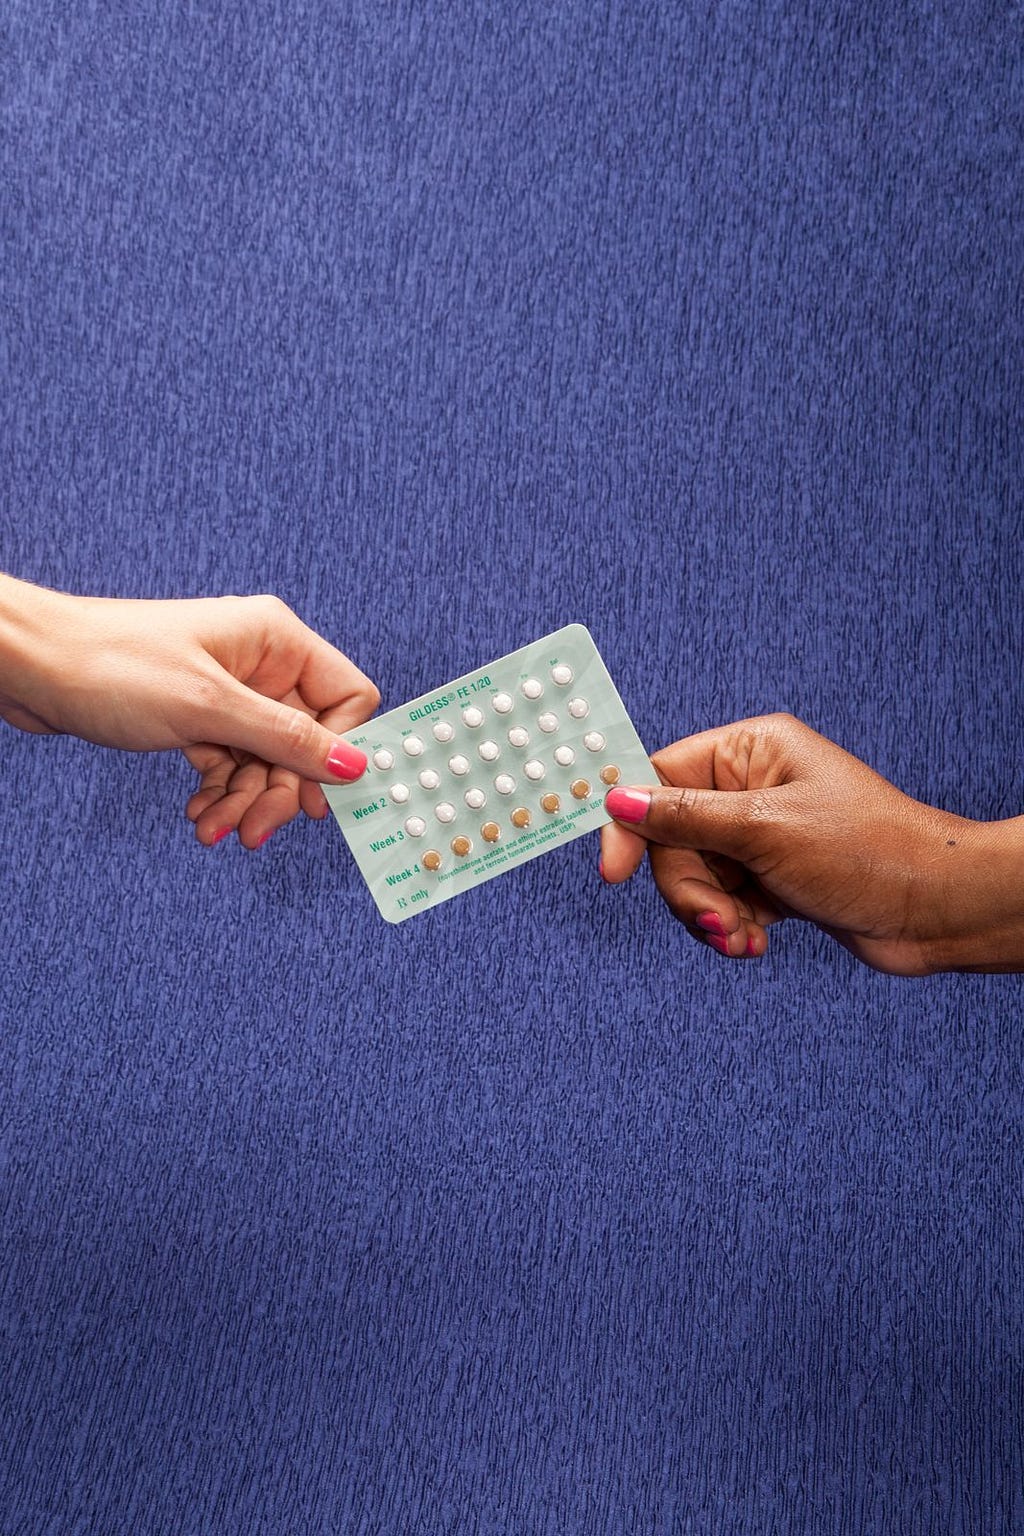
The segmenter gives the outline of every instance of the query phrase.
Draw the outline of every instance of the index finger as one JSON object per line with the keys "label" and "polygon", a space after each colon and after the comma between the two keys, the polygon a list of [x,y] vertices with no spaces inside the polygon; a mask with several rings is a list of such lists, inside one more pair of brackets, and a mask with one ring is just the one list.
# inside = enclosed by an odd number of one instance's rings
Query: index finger
{"label": "index finger", "polygon": [[329,729],[340,730],[362,723],[372,715],[380,700],[379,689],[342,651],[297,619],[305,634],[306,650],[297,681],[298,690],[308,706]]}
{"label": "index finger", "polygon": [[780,782],[788,756],[784,743],[770,716],[742,720],[686,737],[664,748],[653,756],[652,761],[663,784],[668,787],[697,790],[739,791],[751,787],[752,776],[761,784]]}

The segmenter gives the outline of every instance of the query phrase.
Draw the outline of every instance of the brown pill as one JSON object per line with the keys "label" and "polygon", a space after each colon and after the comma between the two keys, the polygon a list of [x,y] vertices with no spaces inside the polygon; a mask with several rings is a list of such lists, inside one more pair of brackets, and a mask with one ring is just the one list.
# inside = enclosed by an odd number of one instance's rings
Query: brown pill
{"label": "brown pill", "polygon": [[618,783],[620,778],[620,769],[616,766],[610,764],[601,769],[600,776],[601,780],[607,785],[612,786]]}
{"label": "brown pill", "polygon": [[470,852],[472,845],[470,840],[467,836],[460,834],[453,839],[451,843],[451,850],[459,857],[464,857]]}
{"label": "brown pill", "polygon": [[558,794],[551,792],[543,794],[540,802],[542,809],[549,814],[554,814],[560,809],[560,798]]}
{"label": "brown pill", "polygon": [[591,787],[589,782],[584,779],[578,779],[573,781],[570,787],[571,793],[576,800],[585,800],[591,794]]}
{"label": "brown pill", "polygon": [[435,872],[440,869],[442,862],[440,853],[436,850],[431,849],[425,852],[422,858],[422,867],[429,872]]}
{"label": "brown pill", "polygon": [[532,820],[530,811],[524,807],[517,807],[511,814],[511,820],[513,825],[519,829],[523,829],[528,828]]}
{"label": "brown pill", "polygon": [[485,841],[489,843],[494,843],[498,841],[500,837],[500,828],[498,824],[492,821],[488,821],[481,826],[481,834]]}

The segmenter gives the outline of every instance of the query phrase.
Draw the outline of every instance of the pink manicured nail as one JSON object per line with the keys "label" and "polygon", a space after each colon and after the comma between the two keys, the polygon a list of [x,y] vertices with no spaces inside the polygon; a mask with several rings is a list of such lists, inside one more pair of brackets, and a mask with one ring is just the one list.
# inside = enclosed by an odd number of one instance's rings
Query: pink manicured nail
{"label": "pink manicured nail", "polygon": [[363,774],[367,766],[367,757],[362,751],[339,739],[334,745],[327,759],[326,767],[329,774],[334,777],[349,782],[356,780]]}
{"label": "pink manicured nail", "polygon": [[757,951],[753,938],[748,938],[746,953],[748,957],[756,957]]}
{"label": "pink manicured nail", "polygon": [[712,947],[718,952],[723,955],[728,955],[728,940],[725,936],[709,935],[707,942]]}
{"label": "pink manicured nail", "polygon": [[605,800],[605,807],[609,814],[617,819],[633,823],[642,822],[650,812],[651,796],[647,791],[624,788],[614,788],[607,793]]}
{"label": "pink manicured nail", "polygon": [[217,844],[231,833],[232,828],[229,826],[220,829],[216,832],[211,840],[210,846]]}
{"label": "pink manicured nail", "polygon": [[723,922],[717,913],[710,911],[698,915],[696,919],[697,925],[707,932],[722,936],[726,933]]}
{"label": "pink manicured nail", "polygon": [[273,831],[267,831],[260,837],[254,847],[254,849],[260,849],[270,839],[273,834]]}

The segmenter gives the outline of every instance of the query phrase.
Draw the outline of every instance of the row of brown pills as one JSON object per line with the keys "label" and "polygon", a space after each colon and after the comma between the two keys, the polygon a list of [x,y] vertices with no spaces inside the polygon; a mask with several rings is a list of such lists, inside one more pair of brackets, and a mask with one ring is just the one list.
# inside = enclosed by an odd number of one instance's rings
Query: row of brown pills
{"label": "row of brown pills", "polygon": [[[532,822],[532,813],[526,806],[518,806],[510,814],[510,822],[517,831],[523,831],[529,828]],[[465,858],[471,853],[473,845],[470,837],[460,833],[451,840],[451,851],[458,858]],[[501,825],[492,819],[481,824],[480,833],[485,842],[492,845],[501,840]],[[432,848],[423,853],[421,867],[428,872],[437,872],[442,866],[443,861],[440,851]],[[548,815],[556,815],[561,807],[561,798],[556,792],[548,792],[540,797],[540,807]],[[585,779],[576,779],[570,786],[570,794],[577,800],[583,801],[589,797],[592,785]],[[618,782],[620,775],[617,766],[609,765],[601,770],[600,777],[604,784],[610,787]]]}

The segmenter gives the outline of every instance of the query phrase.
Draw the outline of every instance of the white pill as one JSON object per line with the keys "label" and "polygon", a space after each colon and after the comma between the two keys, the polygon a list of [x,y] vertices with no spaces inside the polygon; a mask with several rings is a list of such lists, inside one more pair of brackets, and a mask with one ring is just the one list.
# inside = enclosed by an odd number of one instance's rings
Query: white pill
{"label": "white pill", "polygon": [[454,733],[452,725],[448,721],[442,720],[435,722],[432,728],[434,739],[440,743],[447,743],[452,740]]}
{"label": "white pill", "polygon": [[566,664],[559,664],[552,668],[551,676],[554,683],[558,686],[563,687],[568,685],[573,679],[574,674],[571,667]]}
{"label": "white pill", "polygon": [[494,710],[500,714],[507,714],[513,709],[513,699],[508,693],[502,692],[494,696],[492,703]]}
{"label": "white pill", "polygon": [[541,697],[543,693],[543,685],[537,678],[529,678],[522,683],[521,687],[521,691],[526,698],[530,700],[535,700]]}
{"label": "white pill", "polygon": [[529,760],[524,765],[523,771],[527,778],[533,781],[538,781],[544,778],[545,771],[543,763],[537,760]]}
{"label": "white pill", "polygon": [[423,835],[426,829],[426,823],[420,816],[410,816],[405,822],[405,830],[409,836],[417,838]]}
{"label": "white pill", "polygon": [[432,791],[437,789],[440,783],[440,776],[435,769],[427,768],[419,772],[418,779],[419,783],[425,790]]}
{"label": "white pill", "polygon": [[478,788],[472,788],[467,790],[464,797],[467,804],[471,809],[478,810],[482,808],[486,803],[486,796],[483,791]]}
{"label": "white pill", "polygon": [[391,786],[390,797],[395,804],[402,804],[408,801],[410,796],[410,791],[409,786],[402,782],[398,782]]}
{"label": "white pill", "polygon": [[476,706],[471,705],[465,708],[462,713],[462,718],[465,725],[470,728],[477,728],[483,723],[483,712]]}
{"label": "white pill", "polygon": [[529,733],[524,727],[514,727],[508,733],[508,740],[513,747],[520,748],[525,747],[529,742]]}
{"label": "white pill", "polygon": [[570,700],[567,707],[569,715],[574,719],[579,720],[585,718],[589,713],[590,707],[588,701],[582,698],[577,697]]}
{"label": "white pill", "polygon": [[583,738],[583,743],[587,750],[591,752],[598,752],[602,750],[605,744],[605,738],[603,734],[597,731],[588,731]]}
{"label": "white pill", "polygon": [[458,776],[463,776],[469,772],[470,766],[469,760],[463,754],[456,754],[449,761],[448,765],[451,772]]}
{"label": "white pill", "polygon": [[389,770],[394,765],[394,756],[392,752],[385,748],[381,748],[374,752],[373,757],[374,766],[381,771]]}
{"label": "white pill", "polygon": [[546,733],[550,733],[558,730],[558,719],[556,715],[550,712],[545,712],[538,716],[537,724],[542,731]]}
{"label": "white pill", "polygon": [[560,766],[565,767],[571,766],[575,760],[575,754],[573,748],[567,745],[563,745],[556,748],[554,755],[556,761]]}
{"label": "white pill", "polygon": [[453,821],[456,814],[455,807],[447,802],[440,802],[434,807],[436,819],[440,822],[446,824]]}
{"label": "white pill", "polygon": [[503,795],[508,795],[512,793],[516,786],[516,780],[510,774],[499,774],[495,780],[495,787],[498,792]]}
{"label": "white pill", "polygon": [[413,735],[405,737],[402,744],[404,753],[412,758],[421,755],[424,749],[424,744],[420,737]]}
{"label": "white pill", "polygon": [[480,743],[478,749],[479,755],[485,762],[493,762],[500,756],[500,750],[498,744],[490,739]]}

